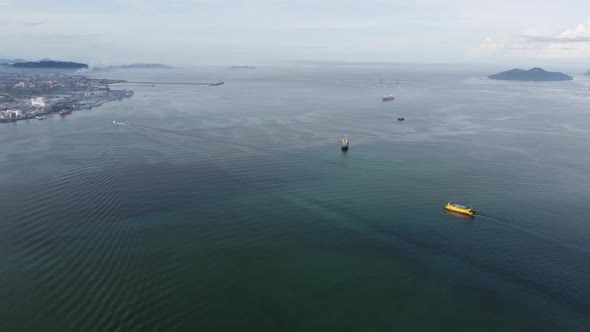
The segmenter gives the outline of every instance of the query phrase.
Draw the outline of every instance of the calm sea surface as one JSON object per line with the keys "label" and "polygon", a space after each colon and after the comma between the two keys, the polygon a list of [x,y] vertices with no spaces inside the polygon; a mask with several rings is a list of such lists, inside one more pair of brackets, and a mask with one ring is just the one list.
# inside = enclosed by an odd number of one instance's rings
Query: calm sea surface
{"label": "calm sea surface", "polygon": [[[120,85],[136,92],[132,98],[65,116],[0,125],[0,331],[578,331],[590,331],[590,80],[576,76],[572,82],[522,83],[485,80],[486,71],[394,66],[336,67],[301,66],[297,67],[263,67],[249,71],[228,71],[219,66],[179,70],[100,72],[100,77],[173,82],[226,81],[221,87],[178,85]],[[472,206],[480,214],[470,219],[444,211],[443,205],[449,200]],[[348,154],[341,153],[338,140],[345,134],[352,140]],[[383,104],[380,96],[393,92],[397,100]]]}

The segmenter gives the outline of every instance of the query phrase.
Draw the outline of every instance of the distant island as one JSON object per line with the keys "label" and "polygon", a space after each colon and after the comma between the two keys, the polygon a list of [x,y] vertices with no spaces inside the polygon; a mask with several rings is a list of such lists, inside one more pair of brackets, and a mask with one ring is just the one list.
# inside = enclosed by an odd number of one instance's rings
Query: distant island
{"label": "distant island", "polygon": [[254,70],[257,68],[253,66],[231,66],[226,68],[226,69],[231,70]]}
{"label": "distant island", "polygon": [[488,76],[489,79],[500,80],[523,81],[562,81],[570,80],[574,79],[570,76],[560,72],[548,72],[541,68],[536,67],[529,70],[515,69]]}
{"label": "distant island", "polygon": [[22,59],[0,59],[0,65],[11,65],[15,63],[24,62],[26,62],[26,60]]}
{"label": "distant island", "polygon": [[126,69],[172,69],[173,67],[164,64],[156,63],[134,63],[132,64],[122,65],[116,66],[94,67],[93,70],[105,70]]}
{"label": "distant island", "polygon": [[12,64],[11,67],[16,68],[39,69],[68,69],[72,70],[83,69],[87,69],[88,65],[87,64],[72,62],[57,61],[49,60],[50,61],[26,62],[20,62]]}

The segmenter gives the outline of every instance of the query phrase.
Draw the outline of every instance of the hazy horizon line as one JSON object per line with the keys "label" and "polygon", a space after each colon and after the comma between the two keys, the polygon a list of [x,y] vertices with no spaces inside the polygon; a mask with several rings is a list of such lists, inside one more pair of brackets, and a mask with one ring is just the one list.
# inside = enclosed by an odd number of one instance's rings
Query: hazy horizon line
{"label": "hazy horizon line", "polygon": [[220,62],[216,63],[206,62],[180,63],[160,61],[144,61],[116,62],[96,60],[85,60],[78,57],[56,59],[47,57],[38,59],[34,59],[23,57],[0,56],[0,59],[11,60],[22,60],[35,62],[44,60],[80,62],[87,64],[92,68],[96,68],[110,66],[120,66],[138,64],[161,64],[176,67],[217,66],[292,66],[302,65],[313,66],[339,66],[343,65],[364,66],[394,66],[398,65],[445,66],[491,67],[521,68],[526,69],[535,67],[550,68],[562,67],[573,68],[579,68],[584,71],[590,69],[590,63],[584,66],[584,61],[559,61],[555,60],[515,61],[511,62],[497,61],[432,61],[402,61],[340,60],[336,59],[332,60],[315,60],[311,59],[281,60],[266,60],[239,62]]}

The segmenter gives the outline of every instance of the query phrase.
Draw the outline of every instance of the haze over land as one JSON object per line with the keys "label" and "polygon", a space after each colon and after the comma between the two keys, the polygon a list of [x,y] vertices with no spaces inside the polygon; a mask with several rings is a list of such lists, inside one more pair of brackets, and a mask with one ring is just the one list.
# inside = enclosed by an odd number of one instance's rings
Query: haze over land
{"label": "haze over land", "polygon": [[581,0],[550,2],[501,0],[492,2],[460,0],[440,1],[431,0],[397,1],[370,0],[364,1],[346,0],[342,1],[232,0],[182,0],[166,1],[110,0],[98,3],[67,1],[56,3],[37,0],[1,0],[0,5],[0,24],[3,46],[0,57],[37,59],[43,57],[88,63],[94,66],[117,65],[136,62],[178,64],[251,64],[280,63],[299,60],[311,61],[410,62],[445,63],[490,63],[524,67],[578,64],[585,67],[590,56],[590,1]]}

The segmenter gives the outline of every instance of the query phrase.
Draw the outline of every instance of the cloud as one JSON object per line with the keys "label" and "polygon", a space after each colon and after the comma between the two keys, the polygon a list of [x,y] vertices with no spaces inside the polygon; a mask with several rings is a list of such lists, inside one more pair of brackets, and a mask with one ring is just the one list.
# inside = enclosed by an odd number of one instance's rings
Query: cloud
{"label": "cloud", "polygon": [[538,43],[545,44],[544,46],[537,55],[538,58],[549,59],[563,59],[578,60],[587,59],[590,55],[590,17],[585,23],[580,24],[573,28],[567,29],[558,35],[554,36],[526,36],[525,40],[529,43]]}
{"label": "cloud", "polygon": [[561,33],[557,35],[535,34],[531,33],[523,35],[523,37],[527,42],[536,43],[585,43],[590,42],[590,17],[586,23],[577,25],[575,28],[568,29]]}
{"label": "cloud", "polygon": [[[43,24],[43,22],[39,21],[27,21],[7,20],[0,20],[0,26],[37,26]],[[1,2],[0,6],[2,6]]]}
{"label": "cloud", "polygon": [[590,42],[590,36],[586,37],[585,36],[569,37],[564,37],[556,36],[558,37],[544,36],[534,36],[524,35],[523,37],[527,42],[536,43],[586,43]]}
{"label": "cloud", "polygon": [[[455,62],[464,60],[491,61],[496,57],[500,60],[511,61],[516,57],[529,55],[534,58],[544,49],[556,48],[550,52],[576,55],[579,48],[590,43],[588,23],[577,26],[571,22],[584,22],[586,17],[578,15],[590,12],[590,0],[566,0],[568,4],[549,2],[541,4],[534,0],[498,0],[493,2],[466,0],[255,0],[118,0],[93,1],[0,0],[0,38],[16,56],[35,58],[39,57],[68,58],[72,54],[86,55],[89,60],[120,62],[168,62],[172,63],[269,62],[293,59],[322,60]],[[535,6],[535,15],[521,15]]]}
{"label": "cloud", "polygon": [[271,29],[302,30],[335,30],[358,29],[369,29],[391,27],[394,23],[393,18],[381,17],[365,19],[352,19],[344,20],[346,19],[332,20],[309,20],[294,22],[279,22],[272,20],[265,20],[254,24],[254,27],[260,28]]}
{"label": "cloud", "polygon": [[588,37],[590,37],[590,18],[588,18],[587,22],[583,24],[576,26],[576,28],[570,29],[567,30],[560,35],[560,37],[567,38]]}
{"label": "cloud", "polygon": [[561,33],[549,32],[545,29],[532,28],[528,28],[525,34],[518,36],[506,36],[502,37],[488,36],[475,45],[469,52],[470,56],[476,58],[488,58],[497,57],[509,59],[532,59],[555,60],[577,60],[582,61],[590,57],[590,18],[585,23],[562,31]]}
{"label": "cloud", "polygon": [[494,55],[498,52],[499,47],[498,43],[491,37],[487,37],[482,41],[475,47],[471,50],[470,55],[476,57],[489,56]]}

